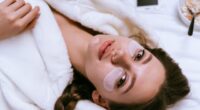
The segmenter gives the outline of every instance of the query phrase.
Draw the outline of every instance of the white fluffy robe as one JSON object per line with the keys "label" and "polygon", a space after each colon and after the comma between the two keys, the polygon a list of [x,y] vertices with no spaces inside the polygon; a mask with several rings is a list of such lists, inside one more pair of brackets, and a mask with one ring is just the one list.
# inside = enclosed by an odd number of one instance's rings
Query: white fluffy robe
{"label": "white fluffy robe", "polygon": [[42,0],[25,0],[34,6],[36,5],[40,6],[41,14],[34,29],[25,32],[19,35],[7,40],[0,42],[0,110],[53,110],[54,103],[63,90],[72,78],[72,71],[66,47],[60,31],[52,13],[47,4]]}
{"label": "white fluffy robe", "polygon": [[[136,17],[136,15],[134,7],[134,0],[44,0],[48,3],[54,8],[58,11],[70,18],[78,22],[87,27],[94,29],[94,30],[110,34],[127,36],[132,35],[133,25],[136,21],[139,25],[140,24],[135,17]],[[134,22],[133,21],[134,18]]]}

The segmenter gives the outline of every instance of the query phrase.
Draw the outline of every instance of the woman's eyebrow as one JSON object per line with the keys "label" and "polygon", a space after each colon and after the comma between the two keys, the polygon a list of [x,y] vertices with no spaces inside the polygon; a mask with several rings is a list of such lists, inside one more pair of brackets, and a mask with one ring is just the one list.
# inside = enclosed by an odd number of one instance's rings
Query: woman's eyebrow
{"label": "woman's eyebrow", "polygon": [[152,57],[152,54],[148,54],[150,55],[144,60],[143,60],[142,64],[145,64],[151,61]]}
{"label": "woman's eyebrow", "polygon": [[[127,88],[123,93],[124,94],[128,92],[131,88],[133,88],[136,78],[137,77],[131,76],[130,78],[131,82]],[[128,80],[129,80],[129,79],[128,78]]]}

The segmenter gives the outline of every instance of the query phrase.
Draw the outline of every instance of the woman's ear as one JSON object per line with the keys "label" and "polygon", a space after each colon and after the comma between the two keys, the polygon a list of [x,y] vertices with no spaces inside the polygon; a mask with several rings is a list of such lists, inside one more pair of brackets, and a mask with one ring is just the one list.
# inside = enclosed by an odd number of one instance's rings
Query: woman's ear
{"label": "woman's ear", "polygon": [[107,100],[101,96],[97,90],[95,90],[92,92],[92,96],[93,102],[107,109],[108,109],[108,104],[109,106],[108,100]]}

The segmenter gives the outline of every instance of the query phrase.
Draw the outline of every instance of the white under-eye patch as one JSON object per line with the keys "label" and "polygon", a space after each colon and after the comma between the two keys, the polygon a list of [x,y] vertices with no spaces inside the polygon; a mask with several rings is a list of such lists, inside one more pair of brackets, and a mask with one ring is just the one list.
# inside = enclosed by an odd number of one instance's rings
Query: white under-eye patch
{"label": "white under-eye patch", "polygon": [[129,41],[128,47],[128,51],[131,56],[134,56],[135,52],[139,49],[143,49],[143,48],[140,44],[133,40],[130,42]]}
{"label": "white under-eye patch", "polygon": [[107,74],[104,79],[103,84],[103,85],[106,91],[107,89],[108,92],[112,92],[114,90],[116,81],[119,79],[120,79],[120,76],[121,78],[124,74],[124,72],[122,68],[116,68],[114,69]]}

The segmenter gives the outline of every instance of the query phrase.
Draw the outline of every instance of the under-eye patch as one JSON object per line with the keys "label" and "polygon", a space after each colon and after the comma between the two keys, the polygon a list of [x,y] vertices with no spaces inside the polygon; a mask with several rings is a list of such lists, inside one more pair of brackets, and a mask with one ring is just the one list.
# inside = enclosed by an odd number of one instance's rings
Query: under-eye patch
{"label": "under-eye patch", "polygon": [[116,68],[112,70],[106,75],[106,77],[104,79],[103,83],[105,90],[109,91],[107,92],[112,92],[114,90],[116,82],[120,79],[118,78],[121,78],[124,74],[124,72],[122,68]]}

